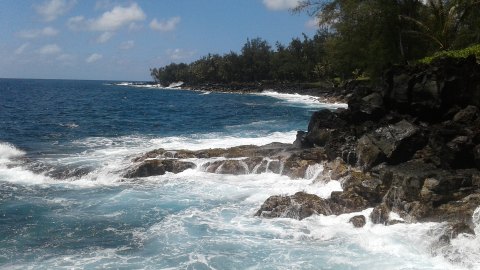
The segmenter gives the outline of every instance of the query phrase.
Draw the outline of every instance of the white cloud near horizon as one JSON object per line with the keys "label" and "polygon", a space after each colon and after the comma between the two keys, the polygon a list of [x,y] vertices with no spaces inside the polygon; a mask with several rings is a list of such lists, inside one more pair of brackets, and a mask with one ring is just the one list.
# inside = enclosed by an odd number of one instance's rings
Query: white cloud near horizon
{"label": "white cloud near horizon", "polygon": [[105,43],[109,40],[114,36],[114,33],[110,32],[106,32],[102,33],[97,39],[96,42],[99,43]]}
{"label": "white cloud near horizon", "polygon": [[49,37],[56,36],[59,32],[59,31],[52,27],[46,27],[42,29],[39,29],[25,30],[18,33],[17,34],[18,37],[26,39],[34,39],[40,37]]}
{"label": "white cloud near horizon", "polygon": [[42,55],[53,55],[58,54],[63,51],[62,50],[57,44],[49,44],[44,46],[39,49],[38,48],[38,53]]}
{"label": "white cloud near horizon", "polygon": [[133,40],[127,40],[129,41],[122,42],[120,45],[120,49],[124,50],[128,50],[134,47],[135,45],[135,41]]}
{"label": "white cloud near horizon", "polygon": [[20,55],[24,53],[27,48],[28,46],[29,48],[30,43],[28,42],[26,43],[25,43],[20,46],[16,49],[15,48],[14,54],[16,55]]}
{"label": "white cloud near horizon", "polygon": [[92,54],[85,59],[85,62],[90,64],[91,63],[97,62],[99,60],[103,58],[103,55],[96,53],[94,53]]}
{"label": "white cloud near horizon", "polygon": [[297,7],[300,1],[301,0],[263,0],[263,4],[270,10],[278,11],[282,10],[286,10],[291,9]]}
{"label": "white cloud near horizon", "polygon": [[175,17],[169,18],[168,20],[160,21],[160,22],[155,18],[151,21],[150,26],[150,27],[152,30],[156,30],[162,32],[167,32],[175,30],[177,26],[180,22],[181,21],[181,17],[177,16]]}
{"label": "white cloud near horizon", "polygon": [[43,17],[44,20],[48,22],[53,21],[62,15],[66,13],[76,4],[76,0],[48,0],[39,5],[35,5],[34,8],[39,15]]}

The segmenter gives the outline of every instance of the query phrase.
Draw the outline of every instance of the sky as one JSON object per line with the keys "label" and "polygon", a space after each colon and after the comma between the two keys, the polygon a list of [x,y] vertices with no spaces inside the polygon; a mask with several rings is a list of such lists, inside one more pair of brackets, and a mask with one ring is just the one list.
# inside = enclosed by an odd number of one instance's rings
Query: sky
{"label": "sky", "polygon": [[246,40],[258,37],[265,39],[273,46],[277,41],[286,44],[296,37],[301,37],[302,33],[312,36],[316,31],[315,21],[306,14],[292,14],[289,9],[295,6],[299,0],[97,0],[0,0],[0,78],[76,79],[138,81],[150,80],[149,69],[166,65],[173,62],[190,62],[210,53],[224,54],[232,51],[239,52]]}

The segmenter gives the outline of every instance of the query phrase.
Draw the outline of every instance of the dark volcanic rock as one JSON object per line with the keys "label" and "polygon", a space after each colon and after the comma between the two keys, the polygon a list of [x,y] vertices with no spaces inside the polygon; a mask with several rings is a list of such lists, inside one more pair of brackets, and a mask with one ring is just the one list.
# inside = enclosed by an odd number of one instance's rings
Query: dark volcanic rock
{"label": "dark volcanic rock", "polygon": [[419,118],[431,121],[439,120],[448,110],[456,105],[463,107],[467,105],[473,105],[478,107],[480,102],[480,90],[477,85],[480,85],[480,70],[478,65],[474,56],[463,59],[457,59],[447,58],[439,60],[429,65],[407,66],[395,66],[385,72],[385,81],[386,83],[384,99],[387,110],[396,110],[407,113]]}
{"label": "dark volcanic rock", "polygon": [[358,215],[353,217],[348,221],[354,225],[354,227],[359,228],[363,227],[366,223],[366,219],[365,216],[361,215]]}
{"label": "dark volcanic rock", "polygon": [[324,109],[313,113],[309,122],[308,131],[303,140],[303,147],[324,146],[331,138],[333,130],[337,129],[345,125],[345,122],[335,113],[329,110]]}
{"label": "dark volcanic rock", "polygon": [[247,164],[242,160],[223,160],[221,161],[216,161],[212,163],[209,163],[205,164],[206,170],[207,172],[214,173],[223,174],[242,175],[247,174],[249,173],[249,169]]}
{"label": "dark volcanic rock", "polygon": [[314,214],[319,214],[330,215],[333,213],[327,201],[315,195],[309,194],[303,192],[299,192],[291,196],[272,196],[265,201],[255,215],[268,218],[283,217],[288,218],[292,218],[301,220]]}
{"label": "dark volcanic rock", "polygon": [[395,124],[379,128],[371,133],[367,134],[360,138],[357,144],[357,155],[359,165],[367,169],[384,161],[386,161],[391,164],[397,164],[409,160],[417,150],[421,149],[425,145],[426,141],[419,128],[405,120],[403,120]]}
{"label": "dark volcanic rock", "polygon": [[390,212],[390,210],[386,204],[382,203],[374,208],[370,216],[371,221],[375,224],[382,224],[386,225],[388,221]]}
{"label": "dark volcanic rock", "polygon": [[191,169],[197,167],[194,163],[182,161],[174,159],[168,159],[162,160],[155,159],[151,160],[146,160],[125,174],[124,177],[129,178],[146,177],[165,174],[167,172],[178,173],[183,171],[187,169]]}

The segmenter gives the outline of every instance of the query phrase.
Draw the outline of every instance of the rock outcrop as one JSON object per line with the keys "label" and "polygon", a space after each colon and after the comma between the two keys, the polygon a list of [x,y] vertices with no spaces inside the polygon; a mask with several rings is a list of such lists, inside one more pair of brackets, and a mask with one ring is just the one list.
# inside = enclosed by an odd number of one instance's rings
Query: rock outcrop
{"label": "rock outcrop", "polygon": [[188,169],[191,169],[196,167],[195,163],[182,161],[174,159],[165,159],[161,160],[155,159],[151,159],[149,160],[145,160],[140,164],[136,166],[125,174],[124,177],[129,178],[146,177],[151,176],[162,175],[166,173],[166,172],[179,173]]}
{"label": "rock outcrop", "polygon": [[291,217],[302,218],[314,213],[327,215],[353,212],[373,207],[370,219],[373,223],[389,225],[401,222],[389,219],[392,211],[398,214],[405,222],[446,221],[453,226],[455,232],[473,233],[472,213],[480,206],[480,66],[473,56],[465,59],[445,59],[429,65],[407,66],[394,66],[385,72],[383,86],[371,87],[362,83],[353,83],[346,86],[354,89],[348,103],[350,108],[333,111],[323,110],[313,114],[306,132],[300,131],[294,145],[308,149],[323,149],[329,163],[332,179],[342,178],[343,192],[332,192],[329,199],[321,199],[313,195],[299,194],[269,198],[256,215],[267,217],[283,216],[287,208]]}

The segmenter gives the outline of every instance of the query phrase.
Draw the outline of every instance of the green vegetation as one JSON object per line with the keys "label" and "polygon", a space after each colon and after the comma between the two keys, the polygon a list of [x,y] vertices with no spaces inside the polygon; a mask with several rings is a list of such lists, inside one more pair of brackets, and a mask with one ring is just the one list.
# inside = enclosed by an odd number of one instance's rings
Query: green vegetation
{"label": "green vegetation", "polygon": [[210,54],[189,64],[179,64],[173,63],[164,67],[151,69],[152,78],[163,85],[167,85],[173,82],[182,81],[190,83],[208,83],[257,82],[264,81],[287,82],[317,81],[332,75],[329,64],[326,60],[325,53],[325,42],[329,34],[324,32],[318,32],[312,39],[304,35],[302,40],[297,38],[292,40],[288,46],[277,43],[274,51],[267,41],[260,38],[249,40],[243,45],[240,54],[233,52],[224,55]]}
{"label": "green vegetation", "polygon": [[435,60],[447,57],[454,58],[465,58],[471,55],[475,55],[479,60],[480,58],[480,44],[476,44],[476,45],[471,46],[464,49],[447,51],[441,51],[436,53],[432,56],[426,57],[418,61],[421,63],[425,63],[426,64],[430,63]]}
{"label": "green vegetation", "polygon": [[294,39],[286,46],[277,42],[274,49],[266,41],[259,38],[247,40],[239,54],[234,52],[223,55],[208,55],[190,64],[171,64],[164,67],[151,69],[151,75],[155,80],[165,85],[179,80],[190,83],[247,82],[271,81],[278,82],[313,82],[317,81],[336,82],[351,78],[363,79],[376,76],[389,64],[414,62],[427,56],[465,56],[472,52],[478,54],[478,46],[468,47],[474,44],[480,44],[480,0],[474,0],[350,0],[303,0],[293,12],[306,12],[318,19],[320,29],[314,37],[310,38],[304,35],[302,39]]}

